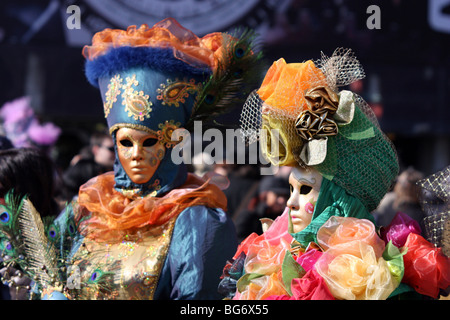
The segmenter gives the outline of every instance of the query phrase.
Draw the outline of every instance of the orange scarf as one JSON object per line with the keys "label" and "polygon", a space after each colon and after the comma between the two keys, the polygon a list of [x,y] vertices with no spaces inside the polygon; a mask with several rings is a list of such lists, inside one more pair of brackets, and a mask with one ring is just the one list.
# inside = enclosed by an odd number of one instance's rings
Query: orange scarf
{"label": "orange scarf", "polygon": [[226,196],[217,186],[189,173],[187,180],[180,188],[174,189],[162,197],[153,197],[149,196],[133,200],[126,197],[121,193],[114,189],[114,173],[110,172],[97,176],[89,181],[80,188],[78,202],[78,210],[74,208],[76,220],[80,222],[80,232],[86,237],[99,241],[122,241],[125,236],[128,241],[132,238],[138,238],[156,226],[161,226],[182,212],[185,208],[199,205],[226,210],[227,202]]}

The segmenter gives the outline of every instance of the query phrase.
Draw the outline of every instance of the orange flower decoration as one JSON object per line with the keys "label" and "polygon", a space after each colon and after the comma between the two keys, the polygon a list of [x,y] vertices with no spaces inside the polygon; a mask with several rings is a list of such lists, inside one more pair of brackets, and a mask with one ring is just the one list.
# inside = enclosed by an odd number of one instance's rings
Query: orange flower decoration
{"label": "orange flower decoration", "polygon": [[262,84],[260,88],[257,92],[260,98],[268,105],[273,108],[280,109],[296,117],[300,112],[307,108],[307,104],[305,98],[305,91],[314,87],[327,85],[325,75],[314,65],[313,61],[309,60],[303,63],[293,63],[287,64],[285,60],[282,58],[273,63],[267,72]]}
{"label": "orange flower decoration", "polygon": [[247,288],[239,297],[240,300],[263,300],[271,296],[286,295],[288,294],[283,285],[281,278],[281,274],[276,273],[272,273],[271,275],[264,276],[260,278],[255,279],[249,284]]}
{"label": "orange flower decoration", "polygon": [[266,240],[262,240],[261,242],[250,245],[248,251],[245,265],[245,269],[246,273],[253,273],[264,274],[268,275],[281,269],[282,262],[287,251],[290,247],[289,243],[283,240],[281,240],[279,244],[275,245],[270,244],[270,242]]}

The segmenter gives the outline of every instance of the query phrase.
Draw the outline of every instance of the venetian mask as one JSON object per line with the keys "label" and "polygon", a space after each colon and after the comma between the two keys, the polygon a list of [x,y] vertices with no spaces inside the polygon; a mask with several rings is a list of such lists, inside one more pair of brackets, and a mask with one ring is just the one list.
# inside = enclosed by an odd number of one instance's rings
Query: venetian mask
{"label": "venetian mask", "polygon": [[319,194],[322,181],[322,175],[317,170],[310,168],[305,168],[296,167],[292,171],[289,177],[289,181],[291,192],[290,197],[287,202],[287,205],[290,209],[291,220],[294,233],[300,232],[308,226],[311,222],[314,210]]}
{"label": "venetian mask", "polygon": [[120,163],[131,181],[137,184],[142,184],[146,183],[151,179],[158,167],[165,154],[165,147],[158,141],[158,137],[154,134],[149,133],[145,131],[128,128],[120,128],[116,134],[117,153]]}

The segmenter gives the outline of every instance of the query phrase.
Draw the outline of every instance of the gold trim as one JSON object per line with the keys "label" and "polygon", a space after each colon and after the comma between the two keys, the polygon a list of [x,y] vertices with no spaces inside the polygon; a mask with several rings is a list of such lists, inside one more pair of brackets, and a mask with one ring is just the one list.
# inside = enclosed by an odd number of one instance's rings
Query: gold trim
{"label": "gold trim", "polygon": [[131,123],[118,123],[111,126],[109,130],[110,134],[113,134],[113,132],[121,128],[129,128],[143,131],[147,132],[156,136],[158,136],[158,132],[151,129],[143,125]]}
{"label": "gold trim", "polygon": [[160,256],[163,259],[157,259],[159,260],[158,271],[156,277],[155,275],[155,280],[156,280],[152,285],[151,289],[150,290],[150,295],[149,295],[151,300],[154,300],[154,294],[159,283],[160,277],[170,248],[172,243],[173,230],[174,230],[175,223],[182,211],[181,212],[170,220],[168,222],[169,225],[167,230],[165,239],[169,241],[168,242],[164,247],[164,249]]}
{"label": "gold trim", "polygon": [[109,131],[111,135],[117,130],[121,128],[127,128],[139,130],[155,135],[158,139],[159,143],[163,144],[166,148],[170,148],[181,142],[183,140],[176,141],[168,140],[167,133],[167,129],[172,130],[171,136],[174,130],[182,128],[180,126],[180,122],[174,123],[174,119],[169,121],[167,119],[164,123],[160,123],[158,126],[161,130],[156,131],[149,128],[143,125],[131,123],[117,123],[110,127]]}

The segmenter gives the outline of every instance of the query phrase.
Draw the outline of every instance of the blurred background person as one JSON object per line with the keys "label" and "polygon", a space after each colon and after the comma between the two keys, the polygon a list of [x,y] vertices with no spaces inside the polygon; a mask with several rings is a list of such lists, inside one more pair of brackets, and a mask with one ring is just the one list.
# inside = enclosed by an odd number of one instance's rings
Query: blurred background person
{"label": "blurred background person", "polygon": [[71,164],[72,165],[76,164],[80,159],[92,159],[96,163],[101,166],[104,172],[112,171],[113,169],[115,158],[114,143],[110,134],[102,131],[98,131],[94,132],[90,138],[89,146],[81,149],[79,154],[78,154],[72,159]]}
{"label": "blurred background person", "polygon": [[14,189],[15,194],[23,196],[27,195],[42,217],[51,216],[56,216],[60,210],[54,198],[55,190],[55,173],[53,161],[44,153],[37,149],[33,148],[14,148],[0,151],[0,202],[2,202],[7,192]]}
{"label": "blurred background person", "polygon": [[241,241],[253,232],[261,235],[263,231],[260,219],[264,218],[275,219],[280,215],[281,215],[286,207],[286,203],[289,197],[290,192],[288,180],[285,176],[266,176],[261,179],[256,195],[251,199],[246,209],[239,213],[234,218],[238,239]]}
{"label": "blurred background person", "polygon": [[106,172],[105,168],[91,158],[82,158],[73,165],[72,165],[63,173],[62,177],[62,181],[63,187],[59,196],[59,202],[64,203],[69,202],[76,199],[78,195],[79,188],[90,179],[98,175]]}
{"label": "blurred background person", "polygon": [[114,145],[111,135],[105,132],[95,132],[91,138],[91,148],[94,160],[98,164],[103,167],[104,171],[112,171],[114,163],[115,158]]}
{"label": "blurred background person", "polygon": [[424,178],[424,174],[411,166],[399,174],[399,175],[392,191],[386,194],[373,214],[379,226],[388,226],[398,211],[406,214],[410,217],[418,222],[422,230],[424,231],[423,220],[426,216],[421,207],[419,197],[419,188],[417,184],[418,181]]}

